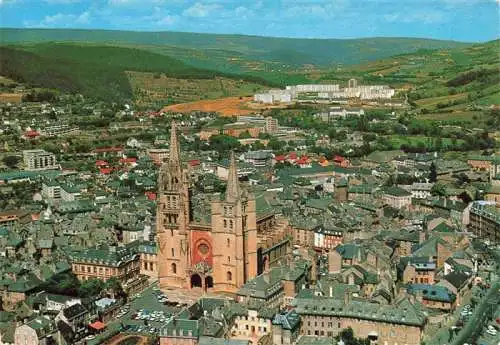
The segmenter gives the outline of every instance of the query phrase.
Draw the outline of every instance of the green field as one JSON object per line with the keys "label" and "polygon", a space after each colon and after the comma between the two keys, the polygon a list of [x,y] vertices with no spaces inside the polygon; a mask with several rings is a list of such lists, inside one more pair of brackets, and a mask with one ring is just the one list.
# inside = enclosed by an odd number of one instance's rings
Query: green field
{"label": "green field", "polygon": [[[390,143],[393,145],[394,149],[398,149],[402,145],[404,144],[412,146],[416,146],[420,143],[431,144],[437,139],[433,137],[422,136],[400,135],[392,135],[387,137]],[[445,146],[452,144],[452,138],[442,138],[442,144]],[[461,144],[465,141],[458,139],[456,144]]]}

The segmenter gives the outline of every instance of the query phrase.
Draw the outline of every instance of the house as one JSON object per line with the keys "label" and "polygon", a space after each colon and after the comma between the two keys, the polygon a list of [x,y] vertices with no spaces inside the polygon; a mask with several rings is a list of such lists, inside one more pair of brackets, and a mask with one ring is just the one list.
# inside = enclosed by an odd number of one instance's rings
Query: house
{"label": "house", "polygon": [[234,304],[232,310],[232,323],[231,334],[236,338],[249,341],[253,344],[258,342],[261,338],[270,334],[272,329],[271,326],[271,321],[275,313],[275,309],[262,308],[257,304],[248,305],[238,304]]}
{"label": "house", "polygon": [[403,283],[420,284],[434,284],[435,280],[436,268],[436,263],[425,258],[420,258],[412,257],[408,262],[404,270],[402,279]]}
{"label": "house", "polygon": [[346,168],[350,166],[350,162],[349,159],[346,158],[338,155],[335,155],[333,159],[334,164],[335,164],[341,167]]}
{"label": "house", "polygon": [[436,285],[426,284],[410,284],[407,290],[409,294],[415,295],[418,301],[428,308],[440,310],[445,311],[451,311],[455,309],[456,305],[456,295],[449,290],[445,287]]}
{"label": "house", "polygon": [[49,317],[44,316],[40,316],[18,327],[16,327],[14,335],[14,345],[40,345],[48,343],[48,338],[52,338],[52,341],[56,341],[56,337],[55,328],[51,321]]}
{"label": "house", "polygon": [[299,336],[300,332],[301,320],[299,315],[293,310],[287,311],[281,311],[275,315],[272,321],[272,345],[290,345],[294,344]]}
{"label": "house", "polygon": [[431,197],[431,190],[434,184],[432,183],[422,183],[416,182],[410,185],[403,185],[397,186],[411,193],[411,197],[415,199],[425,199],[429,197]]}
{"label": "house", "polygon": [[463,272],[457,271],[456,272],[452,272],[444,276],[436,285],[446,287],[450,291],[457,296],[457,305],[461,305],[463,298],[467,295],[470,290],[472,286],[472,275]]}
{"label": "house", "polygon": [[54,311],[58,311],[58,312],[66,308],[75,304],[81,304],[81,299],[69,296],[54,294],[47,294],[46,297],[46,304],[45,306],[47,310]]}
{"label": "house", "polygon": [[90,314],[88,310],[80,303],[76,303],[65,308],[60,311],[55,318],[59,328],[60,323],[64,323],[68,327],[71,329],[72,337],[73,339],[77,338],[85,332],[88,324],[90,320]]}

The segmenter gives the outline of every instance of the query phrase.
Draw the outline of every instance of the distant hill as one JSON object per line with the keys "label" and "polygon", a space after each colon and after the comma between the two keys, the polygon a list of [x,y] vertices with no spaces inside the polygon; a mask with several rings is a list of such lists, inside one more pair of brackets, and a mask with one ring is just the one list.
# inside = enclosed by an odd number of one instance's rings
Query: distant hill
{"label": "distant hill", "polygon": [[372,83],[387,84],[406,91],[409,102],[420,110],[423,117],[431,119],[467,119],[472,121],[474,115],[478,115],[476,110],[495,104],[500,104],[500,59],[498,53],[500,49],[500,40],[459,48],[434,50],[420,50],[413,53],[397,55],[392,57],[354,66],[346,66],[342,68],[337,68],[321,75],[320,80],[324,82],[344,82],[350,78],[356,78],[362,83]]}
{"label": "distant hill", "polygon": [[112,100],[132,99],[134,95],[126,72],[134,71],[139,72],[150,72],[165,75],[172,78],[187,79],[213,79],[217,77],[223,77],[239,80],[247,80],[252,83],[265,84],[270,84],[259,78],[225,73],[192,67],[179,60],[164,55],[143,50],[123,47],[101,46],[85,44],[55,43],[43,43],[31,45],[0,46],[0,75],[37,87],[51,88],[74,93],[78,92],[95,99]]}
{"label": "distant hill", "polygon": [[180,49],[181,55],[174,56],[193,65],[203,64],[209,68],[217,67],[222,70],[228,70],[229,66],[246,71],[266,68],[266,64],[270,64],[272,69],[311,64],[319,66],[329,66],[337,64],[356,64],[380,59],[399,54],[414,52],[420,49],[434,49],[466,47],[468,44],[460,42],[412,38],[374,38],[352,39],[307,39],[285,38],[238,35],[207,34],[175,32],[149,32],[65,29],[18,29],[0,28],[0,35],[2,44],[35,43],[52,41],[61,42],[92,42],[120,45],[138,46],[160,52],[167,50],[171,52],[173,47]]}

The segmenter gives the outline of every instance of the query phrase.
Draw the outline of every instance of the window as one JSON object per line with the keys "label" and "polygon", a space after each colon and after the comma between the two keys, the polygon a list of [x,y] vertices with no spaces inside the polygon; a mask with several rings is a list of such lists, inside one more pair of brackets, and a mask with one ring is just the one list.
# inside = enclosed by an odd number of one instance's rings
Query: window
{"label": "window", "polygon": [[229,257],[228,255],[227,260],[230,264],[231,260],[230,255]]}
{"label": "window", "polygon": [[171,250],[171,256],[174,257],[175,257],[175,250],[173,247]]}
{"label": "window", "polygon": [[230,247],[230,240],[228,237],[227,242],[227,247]]}
{"label": "window", "polygon": [[233,229],[233,220],[231,220],[230,219],[229,224],[230,229]]}
{"label": "window", "polygon": [[228,220],[224,219],[224,228],[227,228],[227,221]]}
{"label": "window", "polygon": [[227,273],[227,281],[232,281],[232,274],[229,270]]}
{"label": "window", "polygon": [[177,264],[173,263],[171,265],[171,270],[173,274],[176,274],[177,268],[176,270],[176,265]]}

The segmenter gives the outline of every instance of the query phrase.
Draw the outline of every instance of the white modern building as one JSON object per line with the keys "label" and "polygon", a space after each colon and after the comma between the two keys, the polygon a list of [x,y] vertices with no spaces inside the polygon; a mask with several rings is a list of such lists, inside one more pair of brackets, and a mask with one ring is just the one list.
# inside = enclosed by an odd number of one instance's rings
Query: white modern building
{"label": "white modern building", "polygon": [[54,154],[41,149],[36,149],[32,150],[23,150],[23,159],[25,170],[33,171],[42,170],[58,169],[59,167],[56,162],[56,158]]}

